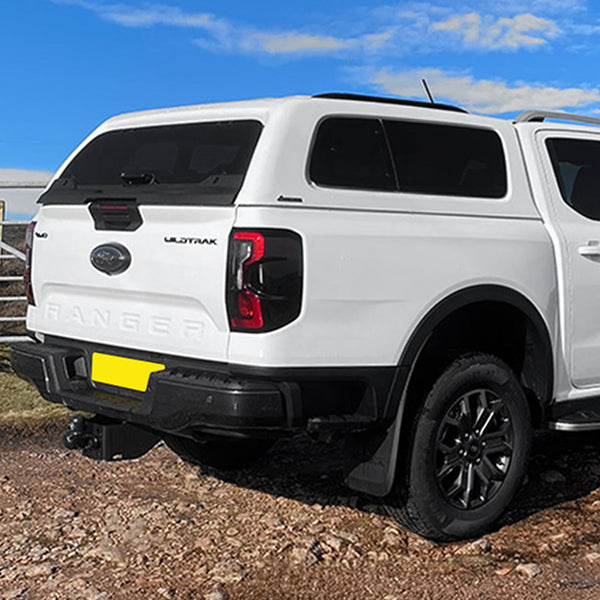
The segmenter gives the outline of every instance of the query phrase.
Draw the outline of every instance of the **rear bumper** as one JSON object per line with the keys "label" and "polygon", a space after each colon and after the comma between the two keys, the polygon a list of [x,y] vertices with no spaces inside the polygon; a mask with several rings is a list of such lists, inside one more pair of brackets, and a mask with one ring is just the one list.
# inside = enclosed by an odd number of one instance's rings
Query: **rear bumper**
{"label": "rear bumper", "polygon": [[[352,431],[368,429],[385,423],[385,406],[395,369],[253,369],[109,347],[55,338],[42,343],[28,342],[12,344],[11,351],[13,368],[19,376],[32,382],[47,401],[65,404],[70,409],[83,411],[165,432],[187,435],[210,434],[236,436],[277,436],[308,428],[315,432],[331,429]],[[89,376],[92,352],[102,352],[167,364],[165,370],[151,374],[147,391],[141,392],[92,382]]]}

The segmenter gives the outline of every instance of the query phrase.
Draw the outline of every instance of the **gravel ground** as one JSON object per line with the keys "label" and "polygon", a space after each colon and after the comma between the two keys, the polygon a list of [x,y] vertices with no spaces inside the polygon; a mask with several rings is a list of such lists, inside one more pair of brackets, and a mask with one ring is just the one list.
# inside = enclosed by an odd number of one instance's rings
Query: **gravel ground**
{"label": "gravel ground", "polygon": [[161,444],[137,462],[96,463],[60,448],[58,429],[50,427],[45,433],[26,436],[0,432],[0,598],[41,600],[178,599],[194,600],[259,599],[452,599],[589,599],[600,597],[600,460],[600,444],[591,436],[577,438],[546,434],[537,438],[528,481],[507,515],[501,529],[478,540],[439,546],[406,532],[366,498],[354,495],[342,486],[336,450],[301,437],[279,442],[254,469],[227,473],[186,465]]}

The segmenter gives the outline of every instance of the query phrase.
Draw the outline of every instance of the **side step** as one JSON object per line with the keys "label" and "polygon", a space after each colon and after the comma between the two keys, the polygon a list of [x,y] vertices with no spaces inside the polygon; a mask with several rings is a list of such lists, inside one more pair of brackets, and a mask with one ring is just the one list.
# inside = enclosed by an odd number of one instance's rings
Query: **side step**
{"label": "side step", "polygon": [[583,409],[570,413],[564,415],[559,418],[552,420],[548,423],[548,427],[554,430],[568,432],[579,432],[600,430],[600,408],[598,409]]}

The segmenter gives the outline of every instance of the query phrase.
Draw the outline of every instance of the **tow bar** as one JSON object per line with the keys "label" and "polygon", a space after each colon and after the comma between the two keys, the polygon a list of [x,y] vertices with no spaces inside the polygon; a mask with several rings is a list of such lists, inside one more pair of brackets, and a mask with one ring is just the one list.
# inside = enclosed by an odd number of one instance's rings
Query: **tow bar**
{"label": "tow bar", "polygon": [[139,458],[147,452],[161,439],[159,435],[153,432],[134,425],[97,416],[90,418],[79,415],[73,415],[70,420],[67,431],[63,435],[63,445],[69,450],[81,450],[84,455],[95,460],[113,461]]}

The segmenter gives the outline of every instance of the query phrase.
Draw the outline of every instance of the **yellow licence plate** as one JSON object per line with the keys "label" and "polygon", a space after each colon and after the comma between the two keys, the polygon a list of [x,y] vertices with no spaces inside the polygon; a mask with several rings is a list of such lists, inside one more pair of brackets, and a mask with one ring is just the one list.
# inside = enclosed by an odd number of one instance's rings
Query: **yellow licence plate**
{"label": "yellow licence plate", "polygon": [[147,390],[150,375],[155,372],[161,371],[165,369],[165,365],[157,363],[93,352],[92,357],[92,370],[91,379],[95,382],[121,387],[143,392]]}

